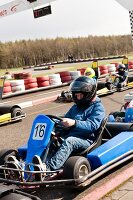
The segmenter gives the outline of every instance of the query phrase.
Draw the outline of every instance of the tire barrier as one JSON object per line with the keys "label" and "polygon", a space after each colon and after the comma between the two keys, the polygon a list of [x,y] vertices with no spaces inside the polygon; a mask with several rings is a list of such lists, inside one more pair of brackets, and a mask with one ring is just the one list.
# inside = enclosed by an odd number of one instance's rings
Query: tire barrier
{"label": "tire barrier", "polygon": [[24,79],[25,88],[26,90],[36,88],[38,88],[37,79],[38,78],[34,78],[30,77],[32,78]]}
{"label": "tire barrier", "polygon": [[50,85],[49,80],[50,78],[47,76],[43,76],[41,77],[37,77],[37,79],[38,87],[42,87],[49,86]]}
{"label": "tire barrier", "polygon": [[14,79],[18,79],[16,80],[21,79],[26,79],[32,77],[32,74],[29,72],[25,73],[16,73],[12,75]]}
{"label": "tire barrier", "polygon": [[81,75],[84,75],[85,70],[87,69],[85,68],[79,68],[81,69],[77,69],[77,71],[80,71]]}
{"label": "tire barrier", "polygon": [[128,67],[129,69],[133,69],[133,61],[129,61],[128,63]]}
{"label": "tire barrier", "polygon": [[109,74],[111,72],[115,72],[116,70],[115,64],[107,64]]}
{"label": "tire barrier", "polygon": [[64,72],[59,72],[61,80],[62,83],[71,82],[72,80],[71,76],[70,71],[62,71]]}
{"label": "tire barrier", "polygon": [[11,90],[12,92],[25,91],[25,89],[24,80],[11,80],[10,82],[11,86]]}
{"label": "tire barrier", "polygon": [[27,90],[35,88],[38,88],[38,86],[37,82],[32,83],[34,82],[27,84],[25,86],[26,91]]}
{"label": "tire barrier", "polygon": [[71,79],[72,81],[79,77],[80,75],[81,77],[81,72],[79,71],[70,71]]}
{"label": "tire barrier", "polygon": [[49,81],[50,85],[61,85],[62,83],[61,79],[60,74],[53,74],[49,75]]}

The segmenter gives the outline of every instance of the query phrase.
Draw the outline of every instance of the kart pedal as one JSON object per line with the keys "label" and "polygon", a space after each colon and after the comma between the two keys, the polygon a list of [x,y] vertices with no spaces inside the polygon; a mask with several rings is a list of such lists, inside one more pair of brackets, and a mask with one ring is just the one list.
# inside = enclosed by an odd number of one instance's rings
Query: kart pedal
{"label": "kart pedal", "polygon": [[35,180],[38,181],[43,181],[43,177],[46,175],[45,170],[46,172],[46,167],[45,163],[42,163],[41,158],[37,155],[36,154],[33,158],[32,163],[34,164],[33,168],[34,166],[34,171],[44,171],[44,173],[40,172],[39,173],[35,173]]}

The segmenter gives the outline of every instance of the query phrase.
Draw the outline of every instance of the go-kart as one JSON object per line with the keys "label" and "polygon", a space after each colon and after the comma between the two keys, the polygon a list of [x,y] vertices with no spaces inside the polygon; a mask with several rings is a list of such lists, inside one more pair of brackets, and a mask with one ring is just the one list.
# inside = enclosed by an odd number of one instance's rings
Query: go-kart
{"label": "go-kart", "polygon": [[126,81],[121,82],[121,76],[119,74],[115,73],[110,73],[112,74],[108,74],[110,75],[106,77],[105,87],[109,90],[112,91],[116,92],[117,90],[118,92],[123,91],[129,89],[133,87],[133,78],[132,76],[128,77],[126,77],[128,78],[124,80]]}
{"label": "go-kart", "polygon": [[10,105],[0,105],[0,126],[8,123],[15,122],[19,121],[26,117],[26,113],[23,112],[21,107],[18,105],[12,105],[14,106]]}
{"label": "go-kart", "polygon": [[[104,129],[106,128],[107,117],[103,120],[100,127],[97,131],[97,137],[93,144],[86,150],[75,155],[71,155],[65,163],[62,169],[54,171],[36,170],[40,165],[32,161],[35,155],[39,156],[41,160],[45,163],[50,150],[50,145],[53,144],[52,138],[55,133],[56,128],[61,129],[63,128],[61,122],[62,119],[58,117],[50,115],[45,115],[41,114],[36,117],[33,123],[29,139],[26,145],[20,147],[16,150],[11,149],[5,150],[0,151],[0,182],[14,184],[18,186],[22,189],[34,187],[38,187],[43,185],[52,186],[58,185],[62,186],[66,186],[70,185],[76,188],[79,187],[83,187],[90,184],[99,177],[113,168],[133,158],[133,131],[129,132],[129,131],[108,132]],[[59,144],[62,140],[59,136]],[[42,173],[41,180],[39,178]],[[55,148],[59,148],[56,145]],[[15,159],[10,159],[13,157]]]}

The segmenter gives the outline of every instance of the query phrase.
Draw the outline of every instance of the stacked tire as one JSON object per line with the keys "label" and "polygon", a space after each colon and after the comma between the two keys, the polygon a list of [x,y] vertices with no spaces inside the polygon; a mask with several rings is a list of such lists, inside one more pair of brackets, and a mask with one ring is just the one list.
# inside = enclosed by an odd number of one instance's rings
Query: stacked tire
{"label": "stacked tire", "polygon": [[113,62],[109,64],[114,64],[117,72],[118,68],[118,67],[120,63],[116,62]]}
{"label": "stacked tire", "polygon": [[13,78],[18,80],[19,79],[25,79],[33,77],[32,76],[30,72],[25,73],[21,72],[23,73],[17,73],[13,74]]}
{"label": "stacked tire", "polygon": [[115,64],[107,64],[108,70],[109,73],[117,71],[116,70]]}
{"label": "stacked tire", "polygon": [[129,61],[128,63],[128,67],[129,69],[133,69],[133,61]]}
{"label": "stacked tire", "polygon": [[61,85],[62,83],[61,79],[60,74],[52,74],[50,75],[49,76],[49,81],[50,85],[54,85],[52,86],[57,85]]}
{"label": "stacked tire", "polygon": [[16,92],[25,91],[25,89],[24,80],[12,80],[11,82],[10,80],[11,88],[12,92]]}
{"label": "stacked tire", "polygon": [[25,79],[24,78],[25,89],[27,90],[31,89],[35,89],[38,88],[37,78],[31,78],[33,77]]}
{"label": "stacked tire", "polygon": [[100,75],[104,75],[108,74],[108,66],[106,65],[102,65],[100,66],[99,67]]}
{"label": "stacked tire", "polygon": [[40,76],[42,77],[37,77],[37,81],[38,87],[45,87],[50,85],[50,81],[49,83],[50,78],[47,76]]}
{"label": "stacked tire", "polygon": [[72,81],[79,77],[80,75],[81,77],[81,72],[79,71],[70,71],[71,79]]}
{"label": "stacked tire", "polygon": [[59,72],[61,80],[62,83],[71,82],[72,80],[71,74],[70,71],[62,71],[64,72]]}
{"label": "stacked tire", "polygon": [[77,69],[77,71],[80,71],[81,75],[84,75],[85,70],[87,69],[85,68],[79,68],[81,69]]}
{"label": "stacked tire", "polygon": [[6,81],[4,82],[3,91],[3,95],[9,94],[13,92],[12,91],[10,81]]}

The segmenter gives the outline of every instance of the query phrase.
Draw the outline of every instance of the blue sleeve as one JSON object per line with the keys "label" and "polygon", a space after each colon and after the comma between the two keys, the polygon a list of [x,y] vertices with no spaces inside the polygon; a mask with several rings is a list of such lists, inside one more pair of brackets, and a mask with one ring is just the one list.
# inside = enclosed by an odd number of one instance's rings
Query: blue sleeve
{"label": "blue sleeve", "polygon": [[92,113],[91,115],[88,113],[86,113],[86,119],[85,121],[81,120],[76,120],[76,129],[80,129],[80,132],[82,129],[82,134],[83,136],[83,132],[91,133],[96,131],[100,126],[101,123],[105,116],[105,110],[103,106],[98,104],[98,106],[94,106],[93,111],[92,109]]}

